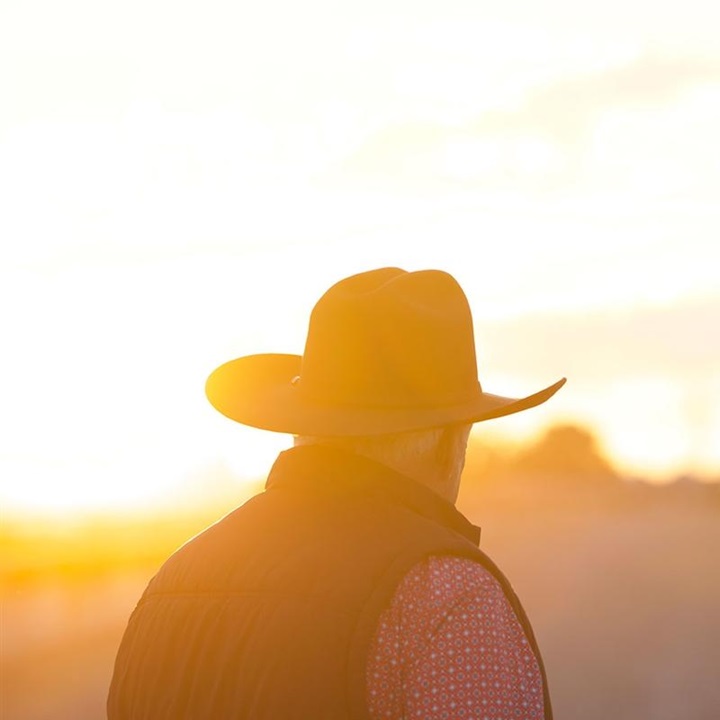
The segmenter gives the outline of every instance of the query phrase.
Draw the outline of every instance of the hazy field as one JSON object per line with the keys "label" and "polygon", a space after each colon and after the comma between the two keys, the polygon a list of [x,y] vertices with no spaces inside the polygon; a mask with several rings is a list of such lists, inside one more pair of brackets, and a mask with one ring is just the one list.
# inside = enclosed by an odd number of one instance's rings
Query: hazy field
{"label": "hazy field", "polygon": [[[468,466],[468,480],[459,505],[483,529],[482,546],[511,578],[532,620],[545,657],[557,720],[687,720],[716,720],[720,715],[720,561],[720,488],[688,482],[661,489],[618,480],[606,472],[556,473],[505,468],[477,482],[478,458]],[[51,539],[7,529],[3,538],[2,637],[0,668],[2,675],[2,720],[89,720],[104,717],[104,700],[117,644],[130,610],[161,557],[209,521],[208,516],[154,522],[104,523],[54,534]]]}
{"label": "hazy field", "polygon": [[655,720],[716,720],[720,715],[720,611],[720,507],[717,503],[685,502],[677,498],[633,498],[618,504],[618,498],[608,506],[597,500],[564,507],[562,497],[546,498],[540,489],[535,496],[539,504],[548,501],[557,505],[538,514],[529,502],[524,508],[493,511],[491,504],[473,514],[483,520],[483,546],[509,575],[533,622],[547,667],[557,719],[624,720],[648,718]]}

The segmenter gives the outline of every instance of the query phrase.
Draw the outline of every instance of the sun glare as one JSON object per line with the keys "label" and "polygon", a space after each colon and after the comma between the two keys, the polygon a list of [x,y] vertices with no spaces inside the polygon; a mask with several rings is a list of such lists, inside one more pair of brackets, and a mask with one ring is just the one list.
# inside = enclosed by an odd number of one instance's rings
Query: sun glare
{"label": "sun glare", "polygon": [[[546,22],[539,10],[517,19],[501,9],[472,22],[448,8],[441,16],[383,11],[383,20],[337,15],[337,33],[327,34],[299,10],[294,17],[302,34],[281,26],[263,5],[252,11],[252,20],[281,40],[292,66],[267,57],[261,33],[238,39],[230,27],[208,29],[191,72],[185,48],[168,39],[167,60],[144,25],[137,42],[139,75],[127,68],[125,31],[111,36],[97,67],[80,74],[78,57],[98,55],[97,42],[58,13],[59,33],[45,34],[32,63],[19,63],[18,87],[37,88],[15,96],[0,120],[1,233],[0,298],[3,307],[2,438],[0,501],[67,512],[96,506],[131,507],[197,492],[202,472],[242,480],[262,475],[287,440],[240,428],[212,415],[201,390],[207,373],[224,360],[255,352],[302,352],[308,313],[319,292],[344,275],[382,265],[446,268],[466,287],[481,335],[484,322],[506,330],[517,318],[588,318],[587,344],[605,315],[627,310],[627,323],[640,322],[639,307],[671,308],[693,298],[717,299],[717,182],[718,74],[694,44],[677,57],[607,18],[581,16],[567,5],[568,27]],[[565,336],[548,378],[570,375],[555,412],[517,421],[512,430],[525,437],[553,418],[588,420],[622,467],[659,476],[689,468],[718,472],[718,427],[717,371],[708,359],[717,349],[709,339],[675,363],[636,342],[634,365],[652,369],[651,376],[586,359]],[[538,339],[512,371],[482,359],[481,367],[523,389],[549,350]],[[229,55],[215,55],[206,38],[218,35]],[[20,9],[17,18],[35,24],[31,11]],[[55,74],[37,76],[38,67],[57,67]],[[30,52],[15,36],[12,52]],[[688,374],[702,390],[687,388]],[[583,30],[597,20],[596,34]]]}

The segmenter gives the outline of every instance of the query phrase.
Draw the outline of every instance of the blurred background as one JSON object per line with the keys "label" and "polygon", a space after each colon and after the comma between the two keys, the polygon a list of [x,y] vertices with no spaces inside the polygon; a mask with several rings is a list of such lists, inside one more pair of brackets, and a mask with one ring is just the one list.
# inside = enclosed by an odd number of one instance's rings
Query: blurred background
{"label": "blurred background", "polygon": [[167,553],[261,488],[268,467],[291,438],[239,427],[212,410],[202,392],[208,372],[231,357],[258,352],[302,352],[309,311],[326,287],[348,274],[387,265],[448,270],[460,281],[473,308],[480,375],[485,390],[521,397],[567,375],[569,384],[545,406],[475,427],[459,507],[483,528],[483,546],[504,569],[527,607],[544,651],[558,718],[716,718],[720,700],[716,669],[720,663],[720,280],[720,58],[718,5],[704,0],[673,4],[612,0],[593,6],[558,0],[327,3],[266,3],[6,0],[0,6],[0,239],[0,717],[17,720],[101,718],[117,642],[138,595]]}

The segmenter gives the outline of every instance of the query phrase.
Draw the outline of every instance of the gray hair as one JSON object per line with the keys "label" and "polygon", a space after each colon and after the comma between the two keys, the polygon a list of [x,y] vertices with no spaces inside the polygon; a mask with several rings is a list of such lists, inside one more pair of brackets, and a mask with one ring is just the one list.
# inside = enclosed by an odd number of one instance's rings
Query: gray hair
{"label": "gray hair", "polygon": [[378,461],[391,466],[402,466],[414,461],[432,451],[437,447],[444,432],[445,428],[432,428],[427,430],[372,436],[338,437],[296,436],[294,445],[327,445],[347,450],[373,458]]}
{"label": "gray hair", "polygon": [[295,436],[295,446],[317,444],[340,448],[368,457],[402,472],[425,465],[429,462],[434,465],[439,461],[448,473],[448,478],[454,477],[459,478],[464,462],[468,435],[471,425],[453,425],[410,432],[372,436],[340,437]]}

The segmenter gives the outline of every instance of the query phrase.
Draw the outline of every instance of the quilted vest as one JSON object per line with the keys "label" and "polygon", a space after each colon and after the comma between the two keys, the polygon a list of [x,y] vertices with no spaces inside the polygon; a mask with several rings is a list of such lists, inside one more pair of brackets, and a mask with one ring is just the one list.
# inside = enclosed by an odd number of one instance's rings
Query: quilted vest
{"label": "quilted vest", "polygon": [[370,720],[366,702],[366,658],[379,618],[406,572],[427,556],[447,554],[471,558],[483,565],[498,579],[539,661],[545,689],[545,718],[553,718],[543,665],[529,622],[510,584],[487,556],[478,549],[479,532],[450,504],[422,485],[378,463],[340,450],[306,445],[282,453],[272,468],[264,491],[181,547],[152,579],[131,616],[118,652],[107,704],[109,720]]}

